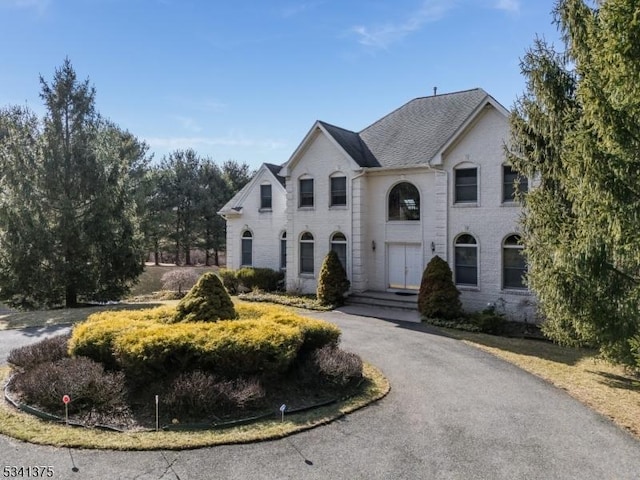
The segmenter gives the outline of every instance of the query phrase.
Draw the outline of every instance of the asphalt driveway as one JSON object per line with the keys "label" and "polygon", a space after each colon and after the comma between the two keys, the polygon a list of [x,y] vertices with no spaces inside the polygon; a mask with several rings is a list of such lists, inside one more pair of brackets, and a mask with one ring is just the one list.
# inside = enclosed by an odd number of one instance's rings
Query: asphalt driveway
{"label": "asphalt driveway", "polygon": [[[319,479],[640,479],[640,442],[559,390],[505,362],[418,324],[398,323],[339,312],[309,314],[338,324],[343,329],[343,347],[356,352],[383,370],[391,382],[392,392],[383,400],[332,424],[280,440],[254,444],[226,446],[179,452],[117,452],[61,449],[28,445],[0,435],[0,469],[5,466],[51,465],[58,479]],[[53,332],[0,332],[0,359],[6,358],[4,336],[11,335],[12,346]]]}

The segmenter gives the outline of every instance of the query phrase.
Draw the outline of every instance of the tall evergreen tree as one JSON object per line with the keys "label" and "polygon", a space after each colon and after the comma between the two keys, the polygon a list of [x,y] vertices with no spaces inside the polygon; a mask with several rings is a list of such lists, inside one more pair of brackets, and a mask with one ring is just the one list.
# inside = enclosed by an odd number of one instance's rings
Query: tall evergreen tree
{"label": "tall evergreen tree", "polygon": [[529,263],[529,284],[538,296],[545,318],[544,329],[549,336],[564,343],[585,341],[597,345],[605,358],[628,364],[633,364],[632,338],[640,333],[640,252],[635,241],[640,209],[640,41],[637,2],[628,0],[606,0],[593,7],[583,0],[561,0],[556,3],[555,14],[567,50],[562,55],[537,45],[523,61],[523,71],[528,81],[528,91],[516,105],[512,117],[512,163],[522,172],[540,179],[541,185],[526,197],[524,249]]}
{"label": "tall evergreen tree", "polygon": [[70,62],[67,58],[50,83],[41,77],[41,97],[45,103],[46,113],[41,125],[30,112],[14,108],[3,111],[2,118],[5,134],[0,134],[1,153],[0,162],[4,171],[1,188],[6,193],[0,201],[0,251],[5,252],[0,258],[0,279],[1,293],[4,298],[18,296],[39,304],[75,306],[80,298],[97,300],[116,299],[124,293],[142,270],[141,257],[142,251],[135,191],[146,167],[146,146],[129,133],[101,118],[95,110],[95,90],[87,80],[79,82]]}

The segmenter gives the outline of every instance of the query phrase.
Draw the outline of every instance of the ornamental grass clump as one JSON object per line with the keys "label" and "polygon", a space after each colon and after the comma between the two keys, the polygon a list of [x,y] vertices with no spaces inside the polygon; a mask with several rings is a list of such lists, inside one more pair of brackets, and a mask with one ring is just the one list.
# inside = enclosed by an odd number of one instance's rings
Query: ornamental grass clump
{"label": "ornamental grass clump", "polygon": [[195,322],[199,321],[208,322],[214,322],[220,320],[230,320],[238,317],[231,299],[218,276],[212,272],[207,272],[201,276],[196,284],[179,303],[177,307],[177,312],[174,318],[175,322]]}

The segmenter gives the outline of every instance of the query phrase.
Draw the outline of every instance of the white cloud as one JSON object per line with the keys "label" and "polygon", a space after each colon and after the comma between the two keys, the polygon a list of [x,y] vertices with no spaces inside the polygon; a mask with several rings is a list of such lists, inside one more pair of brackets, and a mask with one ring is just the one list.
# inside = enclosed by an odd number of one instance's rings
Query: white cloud
{"label": "white cloud", "polygon": [[517,13],[520,9],[520,0],[497,0],[495,3],[495,8],[501,10]]}
{"label": "white cloud", "polygon": [[411,33],[420,30],[425,24],[441,19],[450,10],[456,7],[456,2],[451,0],[425,0],[419,9],[414,12],[405,20],[399,23],[388,23],[369,27],[360,25],[352,28],[351,31],[357,34],[359,43],[368,47],[372,47],[386,49],[392,44],[402,39]]}
{"label": "white cloud", "polygon": [[153,148],[174,150],[172,149],[179,149],[205,147],[230,147],[253,148],[278,149],[286,147],[286,143],[282,141],[269,139],[260,140],[247,138],[247,137],[232,135],[225,137],[209,137],[197,136],[187,137],[154,137],[146,138],[145,141]]}

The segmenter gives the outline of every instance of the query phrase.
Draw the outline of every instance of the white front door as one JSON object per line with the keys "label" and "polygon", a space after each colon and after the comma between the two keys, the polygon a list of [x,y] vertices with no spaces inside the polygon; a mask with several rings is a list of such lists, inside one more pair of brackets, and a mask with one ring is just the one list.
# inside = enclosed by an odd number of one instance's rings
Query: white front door
{"label": "white front door", "polygon": [[419,289],[422,275],[422,254],[421,245],[417,244],[388,244],[387,253],[388,273],[389,279],[388,284],[388,288],[393,289]]}

